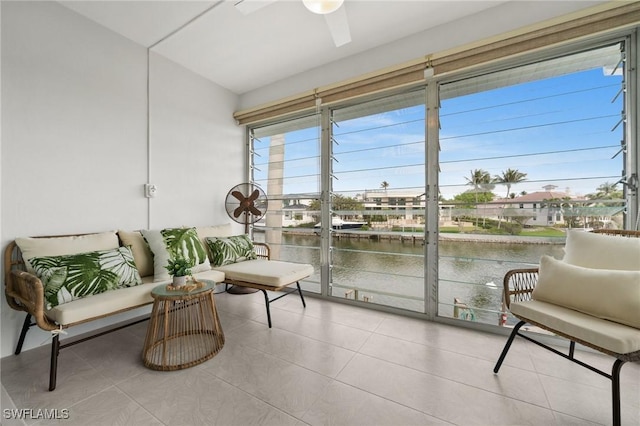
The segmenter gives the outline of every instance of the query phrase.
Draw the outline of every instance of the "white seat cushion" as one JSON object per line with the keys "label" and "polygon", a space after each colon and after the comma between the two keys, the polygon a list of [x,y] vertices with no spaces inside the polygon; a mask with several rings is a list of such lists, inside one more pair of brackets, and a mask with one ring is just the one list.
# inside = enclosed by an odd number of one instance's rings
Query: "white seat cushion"
{"label": "white seat cushion", "polygon": [[531,300],[523,302],[514,302],[510,303],[510,309],[513,314],[522,318],[527,319],[546,326],[557,331],[619,354],[626,354],[640,350],[640,329],[602,319],[567,308],[542,301]]}
{"label": "white seat cushion", "polygon": [[[170,280],[163,282],[153,282],[153,276],[143,277],[143,284],[137,286],[119,289],[75,300],[71,302],[59,305],[45,312],[48,317],[62,325],[67,325],[102,316],[107,315],[152,303],[151,291],[155,286],[170,284]],[[221,283],[224,279],[224,273],[217,271],[210,270],[195,274],[193,278],[210,280]]]}
{"label": "white seat cushion", "polygon": [[277,288],[289,285],[309,276],[313,274],[314,270],[313,265],[272,260],[260,259],[256,259],[215,267],[215,270],[223,272],[228,279],[248,282]]}
{"label": "white seat cushion", "polygon": [[208,270],[197,273],[193,274],[193,277],[198,280],[206,280],[213,281],[217,283],[223,282],[225,278],[225,274],[223,272],[215,270]]}
{"label": "white seat cushion", "polygon": [[46,316],[62,325],[67,325],[83,321],[89,319],[107,315],[152,303],[151,290],[160,283],[154,282],[148,282],[137,286],[119,289],[75,300],[71,302],[58,305],[45,312]]}

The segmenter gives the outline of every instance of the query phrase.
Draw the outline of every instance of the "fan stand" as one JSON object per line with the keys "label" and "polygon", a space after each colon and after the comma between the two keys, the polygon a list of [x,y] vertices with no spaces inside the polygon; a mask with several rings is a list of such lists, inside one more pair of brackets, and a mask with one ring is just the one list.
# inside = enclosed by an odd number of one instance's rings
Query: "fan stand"
{"label": "fan stand", "polygon": [[[259,291],[258,289],[234,285],[233,285],[228,289],[227,288],[226,293],[239,295],[255,293]],[[245,212],[245,234],[249,234],[249,229],[248,216]]]}

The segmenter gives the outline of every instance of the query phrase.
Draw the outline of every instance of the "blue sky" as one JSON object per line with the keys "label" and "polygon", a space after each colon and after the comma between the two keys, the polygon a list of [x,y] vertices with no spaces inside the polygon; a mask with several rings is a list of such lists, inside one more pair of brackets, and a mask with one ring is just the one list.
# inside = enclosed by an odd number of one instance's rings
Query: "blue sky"
{"label": "blue sky", "polygon": [[[483,168],[495,176],[509,167],[527,173],[527,181],[512,187],[511,192],[535,192],[547,183],[557,185],[562,192],[568,187],[573,194],[584,194],[594,192],[596,187],[605,181],[618,181],[622,167],[622,156],[610,159],[619,150],[623,126],[611,131],[621,117],[622,97],[611,103],[620,88],[620,76],[604,76],[600,69],[513,86],[444,101],[441,110],[441,185],[465,183],[456,176],[469,176],[472,169]],[[503,105],[487,109],[481,109],[489,105]],[[482,159],[507,156],[512,158]],[[497,187],[494,193],[503,194]]]}
{"label": "blue sky", "polygon": [[[445,199],[469,189],[465,179],[473,169],[482,168],[494,176],[511,167],[527,174],[527,181],[512,186],[511,192],[536,192],[547,184],[557,185],[559,192],[569,188],[572,194],[579,195],[595,192],[597,187],[605,181],[615,182],[621,177],[622,155],[611,159],[620,148],[623,126],[611,131],[621,116],[623,96],[611,103],[621,86],[621,77],[607,75],[600,68],[592,70],[441,100],[441,118],[440,187]],[[419,105],[341,122],[334,129],[335,140],[340,144],[334,146],[335,191],[353,194],[380,187],[381,181],[388,181],[390,189],[415,189],[419,195],[424,183],[424,105]],[[297,179],[285,179],[285,193],[317,192],[319,167],[318,128],[312,128],[287,133],[285,176],[305,176]],[[264,163],[268,158],[268,150],[258,149],[261,157],[256,163]],[[506,188],[497,186],[493,192],[500,196],[506,195]],[[257,179],[265,173],[267,167],[259,166],[264,172],[256,172]],[[259,145],[268,146],[267,137]]]}

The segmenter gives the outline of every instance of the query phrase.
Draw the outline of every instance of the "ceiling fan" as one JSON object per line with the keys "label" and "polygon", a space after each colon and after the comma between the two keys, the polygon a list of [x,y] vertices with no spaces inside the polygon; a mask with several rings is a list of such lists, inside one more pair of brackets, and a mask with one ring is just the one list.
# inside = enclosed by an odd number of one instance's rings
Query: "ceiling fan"
{"label": "ceiling fan", "polygon": [[[343,4],[344,0],[301,0],[308,10],[314,13],[323,15],[328,26],[335,45],[339,47],[350,42],[351,37],[347,14]],[[242,13],[246,15],[256,11],[278,0],[236,0],[235,7]]]}

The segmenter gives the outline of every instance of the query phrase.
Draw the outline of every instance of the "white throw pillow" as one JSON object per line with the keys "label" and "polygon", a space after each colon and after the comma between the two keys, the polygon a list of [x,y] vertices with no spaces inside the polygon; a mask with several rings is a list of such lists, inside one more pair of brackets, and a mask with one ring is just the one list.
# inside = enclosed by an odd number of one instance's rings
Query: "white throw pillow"
{"label": "white throw pillow", "polygon": [[193,261],[194,265],[191,269],[191,273],[195,273],[210,270],[210,265],[206,249],[202,244],[196,232],[195,228],[168,228],[160,230],[141,230],[142,234],[154,256],[154,281],[164,281],[170,279],[169,273],[165,267],[168,265],[168,261],[178,256]]}
{"label": "white throw pillow", "polygon": [[532,295],[533,299],[562,306],[601,318],[638,328],[640,328],[640,271],[632,271],[597,269],[592,269],[568,264],[548,256],[543,256],[540,261],[538,280]]}
{"label": "white throw pillow", "polygon": [[579,231],[568,231],[566,240],[564,262],[573,265],[596,269],[627,270],[640,270],[640,238],[631,238]]}
{"label": "white throw pillow", "polygon": [[127,246],[130,247],[133,253],[134,259],[139,272],[142,277],[154,275],[153,255],[147,243],[144,239],[140,231],[130,231],[118,230],[117,233],[123,246]]}
{"label": "white throw pillow", "polygon": [[118,238],[114,230],[109,232],[97,233],[84,235],[57,237],[35,238],[28,237],[15,239],[16,243],[20,249],[27,271],[31,273],[35,273],[34,269],[29,260],[36,257],[67,255],[118,248],[119,244]]}

